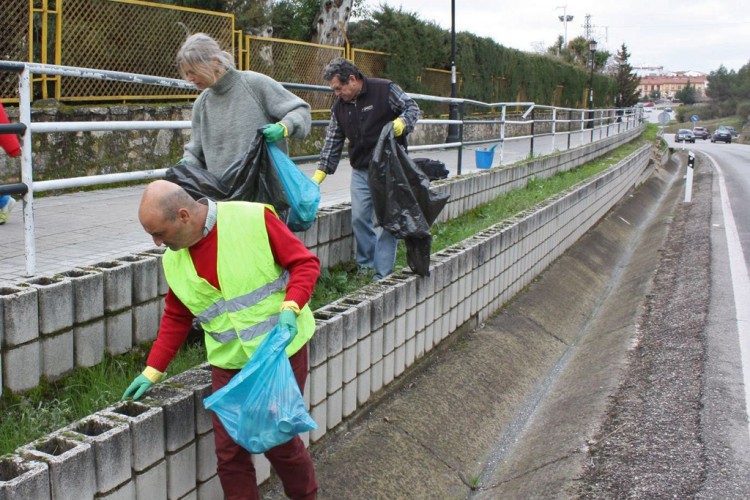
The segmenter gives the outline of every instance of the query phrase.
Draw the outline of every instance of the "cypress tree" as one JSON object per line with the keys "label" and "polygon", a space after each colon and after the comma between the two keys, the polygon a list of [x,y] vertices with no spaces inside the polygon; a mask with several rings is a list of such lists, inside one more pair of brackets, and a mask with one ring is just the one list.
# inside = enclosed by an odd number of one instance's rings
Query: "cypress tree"
{"label": "cypress tree", "polygon": [[640,83],[640,78],[636,76],[631,65],[628,62],[630,55],[624,42],[615,57],[616,66],[617,65],[615,78],[616,84],[616,88],[615,107],[630,107],[634,105],[638,102],[639,93],[637,89]]}

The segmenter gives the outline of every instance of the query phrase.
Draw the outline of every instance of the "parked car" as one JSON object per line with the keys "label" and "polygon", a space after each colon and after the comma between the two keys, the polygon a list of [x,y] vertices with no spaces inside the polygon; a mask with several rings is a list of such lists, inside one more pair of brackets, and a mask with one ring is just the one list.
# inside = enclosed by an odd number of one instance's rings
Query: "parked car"
{"label": "parked car", "polygon": [[697,127],[699,126],[692,128],[693,135],[694,135],[696,139],[700,139],[704,140],[708,139],[711,135],[709,130],[707,128],[703,127]]}
{"label": "parked car", "polygon": [[715,131],[711,137],[711,143],[719,142],[732,143],[732,136],[730,130],[725,127],[720,127]]}
{"label": "parked car", "polygon": [[680,129],[675,135],[674,142],[686,142],[695,143],[695,137],[690,129]]}
{"label": "parked car", "polygon": [[667,107],[663,110],[669,113],[670,113],[674,110],[670,107]]}

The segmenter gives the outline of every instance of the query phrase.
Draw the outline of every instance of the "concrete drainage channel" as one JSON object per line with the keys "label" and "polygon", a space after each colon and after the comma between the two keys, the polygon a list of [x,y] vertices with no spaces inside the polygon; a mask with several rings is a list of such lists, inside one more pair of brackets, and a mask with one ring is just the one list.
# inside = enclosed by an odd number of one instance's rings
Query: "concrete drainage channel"
{"label": "concrete drainage channel", "polygon": [[[488,319],[605,215],[614,204],[653,172],[650,147],[644,147],[594,180],[532,212],[492,228],[432,257],[430,278],[400,273],[315,312],[318,328],[310,347],[310,375],[305,393],[311,413],[320,427],[306,438],[313,444],[338,427],[408,369],[464,325],[475,325]],[[202,366],[168,380],[143,403],[120,403],[19,449],[14,455],[0,459],[0,498],[150,498],[221,498],[221,492],[215,472],[212,432],[201,401],[210,391],[210,373]],[[149,298],[141,312],[145,319],[138,319],[135,309],[127,314],[131,320],[149,324],[159,314],[159,298]],[[19,317],[8,305],[3,294],[5,335]],[[263,457],[257,457],[259,481],[270,477],[270,468]],[[154,272],[149,290],[164,291],[158,272]],[[104,322],[125,312],[114,305],[109,316],[95,320]]]}
{"label": "concrete drainage channel", "polygon": [[[619,384],[626,357],[637,334],[634,326],[660,255],[660,250],[669,226],[670,214],[680,196],[676,164],[659,171],[620,204],[499,312],[481,322],[468,322],[429,353],[378,400],[361,408],[343,425],[311,447],[321,488],[317,494],[319,499],[366,498],[471,498],[476,499],[575,498],[583,466],[588,463],[587,440],[596,433],[610,396]],[[263,499],[285,498],[281,487],[275,479],[263,488]]]}

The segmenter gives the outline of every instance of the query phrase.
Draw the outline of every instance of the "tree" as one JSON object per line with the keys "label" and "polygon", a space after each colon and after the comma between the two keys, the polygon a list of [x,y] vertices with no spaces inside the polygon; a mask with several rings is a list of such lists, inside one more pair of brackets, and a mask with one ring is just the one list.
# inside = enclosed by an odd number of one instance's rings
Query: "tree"
{"label": "tree", "polygon": [[[450,37],[448,32],[434,23],[420,20],[417,14],[383,5],[380,10],[374,12],[370,18],[352,24],[349,33],[351,43],[359,48],[386,52],[392,55],[387,59],[385,71],[382,76],[398,82],[407,91],[425,91],[417,83],[424,67],[449,69]],[[458,33],[457,45],[461,47],[463,37]]]}
{"label": "tree", "polygon": [[[591,66],[590,57],[589,41],[581,35],[570,40],[565,47],[563,39],[560,35],[553,46],[547,48],[547,54],[558,58],[565,62],[579,66],[589,70]],[[611,55],[608,51],[599,50],[595,52],[594,63],[594,70],[598,72],[605,68]]]}
{"label": "tree", "polygon": [[318,14],[315,18],[312,28],[312,42],[326,45],[343,46],[348,34],[348,26],[350,18],[354,15],[361,18],[365,18],[370,17],[371,13],[370,9],[365,4],[365,0],[320,0],[320,8]]}
{"label": "tree", "polygon": [[548,48],[547,49],[547,54],[555,56],[560,57],[565,50],[564,39],[562,35],[559,35],[554,45]]}
{"label": "tree", "polygon": [[687,105],[695,104],[697,100],[697,96],[696,92],[695,87],[691,85],[689,79],[686,86],[675,94],[676,99],[680,100],[682,102]]}
{"label": "tree", "polygon": [[312,30],[313,34],[312,41],[320,44],[336,46],[343,46],[346,39],[346,34],[353,5],[353,0],[322,0],[320,11],[315,21],[315,24]]}
{"label": "tree", "polygon": [[283,39],[303,41],[309,41],[313,39],[314,35],[314,21],[319,14],[320,4],[320,0],[282,0],[275,3],[271,13],[271,24],[274,28],[274,37]]}
{"label": "tree", "polygon": [[567,46],[562,54],[564,59],[568,62],[584,67],[589,67],[589,41],[582,36],[578,36],[569,41]]}
{"label": "tree", "polygon": [[632,107],[638,102],[639,94],[638,87],[640,83],[640,78],[635,75],[633,68],[628,62],[630,55],[624,42],[615,57],[616,69],[615,79],[616,83],[615,107]]}
{"label": "tree", "polygon": [[729,72],[722,64],[718,70],[711,72],[708,77],[708,84],[706,87],[706,96],[716,101],[725,101],[732,98],[732,82],[736,79],[734,72]]}

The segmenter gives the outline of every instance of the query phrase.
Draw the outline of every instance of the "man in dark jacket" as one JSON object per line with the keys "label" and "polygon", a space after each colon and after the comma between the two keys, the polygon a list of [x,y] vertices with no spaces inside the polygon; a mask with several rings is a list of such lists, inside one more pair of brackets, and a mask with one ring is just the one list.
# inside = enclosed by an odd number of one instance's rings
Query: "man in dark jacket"
{"label": "man in dark jacket", "polygon": [[412,131],[419,117],[419,106],[396,84],[388,80],[365,77],[352,62],[337,57],[326,66],[323,77],[337,97],[331,109],[331,116],[322,150],[318,169],[312,177],[319,185],[327,175],[334,173],[340,160],[345,140],[349,140],[348,149],[350,163],[353,169],[351,180],[352,223],[356,246],[356,262],[361,269],[375,270],[373,279],[380,279],[393,271],[398,240],[391,234],[381,228],[375,231],[373,201],[368,182],[368,168],[382,129],[388,122],[393,122],[394,135],[401,140]]}

